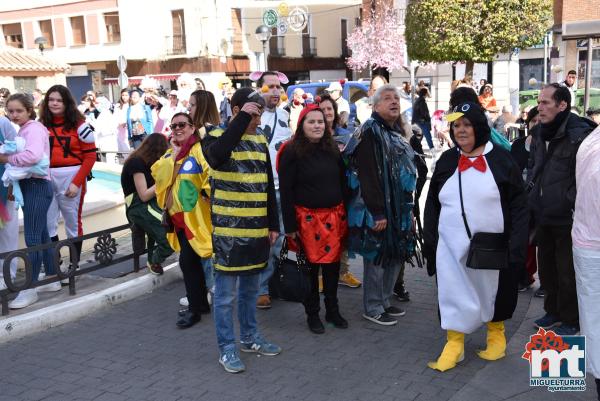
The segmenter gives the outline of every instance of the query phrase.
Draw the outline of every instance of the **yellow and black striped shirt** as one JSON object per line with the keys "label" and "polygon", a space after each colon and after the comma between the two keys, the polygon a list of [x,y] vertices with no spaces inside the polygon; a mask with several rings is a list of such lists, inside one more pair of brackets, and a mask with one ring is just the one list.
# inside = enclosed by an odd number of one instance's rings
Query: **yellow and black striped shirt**
{"label": "yellow and black striped shirt", "polygon": [[[274,225],[269,222],[269,192],[274,194],[270,161],[268,155],[268,145],[266,136],[260,131],[255,134],[244,133],[231,151],[229,159],[210,170],[211,190],[211,216],[213,227],[212,241],[214,254],[213,259],[214,268],[220,271],[239,274],[253,272],[264,268],[267,264],[270,250],[269,237],[269,227]],[[217,138],[228,133],[221,130],[210,131],[203,142],[203,147],[208,143],[218,147]],[[210,148],[204,150],[210,165]]]}

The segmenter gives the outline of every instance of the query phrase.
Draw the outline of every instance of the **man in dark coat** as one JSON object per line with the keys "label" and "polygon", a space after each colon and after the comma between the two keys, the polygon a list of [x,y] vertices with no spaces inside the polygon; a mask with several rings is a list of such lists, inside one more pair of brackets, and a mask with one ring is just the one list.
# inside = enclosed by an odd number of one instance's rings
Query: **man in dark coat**
{"label": "man in dark coat", "polygon": [[528,178],[529,204],[534,216],[537,236],[539,272],[541,284],[545,291],[544,307],[546,315],[535,321],[536,326],[547,329],[559,325],[556,333],[562,335],[575,335],[579,330],[579,320],[571,235],[576,194],[575,177],[575,165],[577,151],[581,142],[597,126],[594,122],[580,117],[570,112],[571,96],[569,89],[554,82],[542,89],[538,98],[538,111],[541,125],[534,138],[534,150],[531,154],[533,165]]}

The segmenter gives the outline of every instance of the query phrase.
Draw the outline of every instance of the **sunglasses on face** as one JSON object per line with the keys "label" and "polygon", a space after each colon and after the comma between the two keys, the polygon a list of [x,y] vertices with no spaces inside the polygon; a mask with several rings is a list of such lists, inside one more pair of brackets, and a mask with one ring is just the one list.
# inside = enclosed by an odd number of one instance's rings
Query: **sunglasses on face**
{"label": "sunglasses on face", "polygon": [[179,122],[177,123],[173,123],[169,125],[169,126],[171,130],[180,129],[180,130],[185,128],[188,125],[192,126],[191,125],[191,124],[187,122]]}

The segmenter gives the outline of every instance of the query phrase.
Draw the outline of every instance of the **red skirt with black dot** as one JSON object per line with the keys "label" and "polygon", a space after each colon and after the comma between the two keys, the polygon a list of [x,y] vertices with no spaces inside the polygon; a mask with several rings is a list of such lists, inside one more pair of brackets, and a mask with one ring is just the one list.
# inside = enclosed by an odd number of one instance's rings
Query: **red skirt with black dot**
{"label": "red skirt with black dot", "polygon": [[[332,208],[312,209],[300,206],[295,207],[299,238],[302,244],[308,261],[313,264],[330,263],[334,263],[339,261],[343,250],[348,232],[347,217],[346,211],[343,203]],[[290,243],[290,249],[295,251],[295,245]]]}

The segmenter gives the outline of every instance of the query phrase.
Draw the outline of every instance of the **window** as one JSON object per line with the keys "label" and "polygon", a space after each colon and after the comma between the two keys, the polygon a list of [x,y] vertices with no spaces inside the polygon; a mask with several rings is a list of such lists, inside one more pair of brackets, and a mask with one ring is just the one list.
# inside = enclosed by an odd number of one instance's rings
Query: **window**
{"label": "window", "polygon": [[348,28],[347,27],[347,19],[342,19],[341,22],[341,43],[342,57],[345,58],[349,57],[349,49],[347,45]]}
{"label": "window", "polygon": [[77,17],[71,17],[70,19],[73,38],[73,45],[86,45],[86,40],[85,29],[84,18],[82,15]]}
{"label": "window", "polygon": [[309,14],[308,18],[308,22],[302,32],[302,53],[303,57],[311,57],[317,55],[316,42],[316,37],[311,37],[311,17]]}
{"label": "window", "polygon": [[15,92],[27,93],[32,94],[36,86],[36,77],[14,77],[14,82]]}
{"label": "window", "polygon": [[244,53],[243,50],[243,42],[242,38],[243,36],[241,18],[241,8],[232,8],[231,13],[233,32],[233,54],[239,55]]}
{"label": "window", "polygon": [[51,20],[42,20],[44,21],[39,21],[39,25],[41,33],[41,37],[42,35],[47,41],[47,43],[43,46],[47,49],[48,48],[52,48],[54,45],[53,41],[52,22]]}
{"label": "window", "polygon": [[543,59],[520,59],[519,62],[519,88],[521,91],[535,89],[535,87],[530,86],[529,81],[531,78],[535,78],[539,82],[543,82]]}
{"label": "window", "polygon": [[107,38],[107,43],[117,43],[121,41],[120,34],[120,29],[119,16],[118,12],[112,12],[110,13],[105,13],[104,16]]}
{"label": "window", "polygon": [[12,47],[19,48],[23,48],[23,38],[21,28],[21,23],[14,23],[12,24],[7,24],[2,26],[6,45]]}
{"label": "window", "polygon": [[285,56],[285,36],[278,36],[278,32],[276,26],[271,31],[272,35],[269,41],[269,54],[273,56]]}
{"label": "window", "polygon": [[172,33],[173,31],[172,39],[172,43],[170,51],[170,54],[186,54],[186,42],[185,31],[184,10],[174,10],[171,12],[172,16]]}

